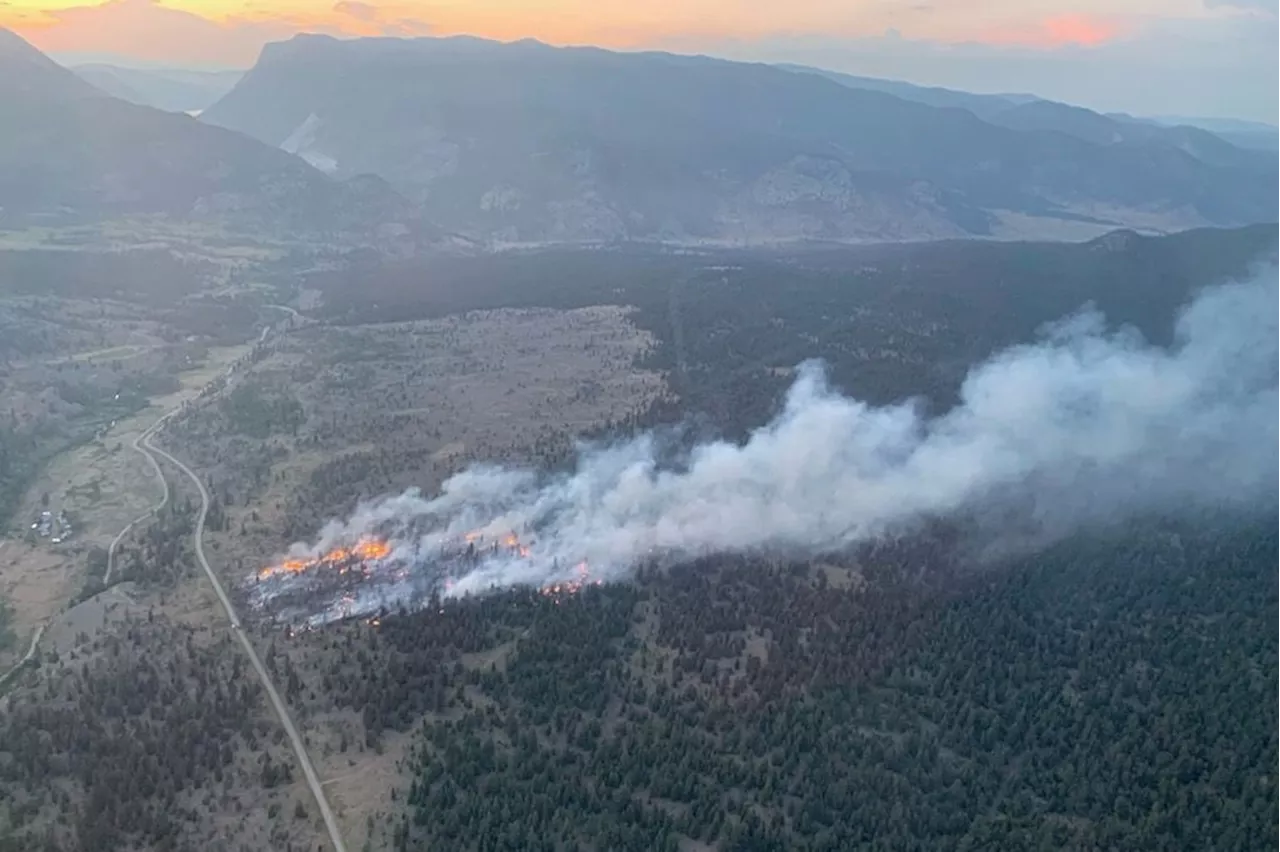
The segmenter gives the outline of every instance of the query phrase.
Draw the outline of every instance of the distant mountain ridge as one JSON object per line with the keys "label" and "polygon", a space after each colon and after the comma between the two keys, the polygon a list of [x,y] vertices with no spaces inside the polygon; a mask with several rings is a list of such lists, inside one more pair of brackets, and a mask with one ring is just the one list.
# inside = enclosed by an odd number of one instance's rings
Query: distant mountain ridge
{"label": "distant mountain ridge", "polygon": [[818,75],[852,88],[883,92],[903,99],[937,107],[948,107],[965,109],[984,119],[1017,105],[1043,100],[1035,95],[1027,93],[981,94],[935,86],[925,86],[897,80],[856,75],[792,63],[777,63],[775,67],[797,73]]}
{"label": "distant mountain ridge", "polygon": [[1028,94],[977,94],[938,87],[927,87],[899,81],[862,77],[806,66],[785,64],[777,66],[791,71],[819,75],[851,87],[883,92],[935,107],[966,109],[986,121],[1015,130],[1059,132],[1099,145],[1127,142],[1141,144],[1163,144],[1183,150],[1203,161],[1219,165],[1258,166],[1275,159],[1256,154],[1256,145],[1240,147],[1231,138],[1243,134],[1264,134],[1269,126],[1250,122],[1216,122],[1203,119],[1141,118],[1118,113],[1106,114]]}
{"label": "distant mountain ridge", "polygon": [[[778,63],[774,66],[793,72],[820,75],[850,87],[883,92],[927,105],[965,109],[988,121],[1017,129],[1055,130],[1093,141],[1111,141],[1132,135],[1133,131],[1116,125],[1137,125],[1168,130],[1168,134],[1150,133],[1145,139],[1165,138],[1170,144],[1197,146],[1221,153],[1220,140],[1242,150],[1273,153],[1280,149],[1280,127],[1259,122],[1231,119],[1178,116],[1136,116],[1123,113],[1102,113],[1025,93],[980,94],[934,86],[927,86],[896,80],[861,76],[793,63]],[[1207,139],[1203,133],[1214,135],[1214,140]]]}
{"label": "distant mountain ridge", "polygon": [[[504,44],[474,38],[345,40],[305,35],[267,45],[255,67],[200,119],[287,149],[336,177],[377,173],[442,226],[496,244],[633,240],[751,244],[796,240],[880,241],[972,236],[1029,237],[1091,236],[1118,226],[1152,231],[1275,220],[1275,162],[1213,138],[1173,141],[1175,135],[1032,99],[999,112],[983,95],[966,96],[991,110],[986,121],[967,108],[932,105],[813,74],[754,64],[654,53],[621,54],[593,48],[555,48],[533,41]],[[1120,129],[1120,139],[1098,137],[1097,118]],[[943,101],[958,93],[929,89]]]}
{"label": "distant mountain ridge", "polygon": [[1265,123],[1232,119],[1191,117],[1174,117],[1166,116],[1146,119],[1135,119],[1166,125],[1179,125],[1197,127],[1210,132],[1238,147],[1269,152],[1273,154],[1280,149],[1280,127]]}
{"label": "distant mountain ridge", "polygon": [[133,104],[106,94],[47,57],[12,32],[0,29],[0,184],[0,227],[91,222],[117,218],[159,216],[170,219],[215,222],[261,234],[427,233],[415,208],[378,177],[365,175],[341,182],[334,181],[298,158],[239,133],[201,123],[190,117]]}
{"label": "distant mountain ridge", "polygon": [[183,69],[136,69],[100,63],[89,63],[72,67],[75,74],[106,93],[133,103],[173,112],[199,112],[211,105],[230,91],[243,75],[244,71],[202,71]]}

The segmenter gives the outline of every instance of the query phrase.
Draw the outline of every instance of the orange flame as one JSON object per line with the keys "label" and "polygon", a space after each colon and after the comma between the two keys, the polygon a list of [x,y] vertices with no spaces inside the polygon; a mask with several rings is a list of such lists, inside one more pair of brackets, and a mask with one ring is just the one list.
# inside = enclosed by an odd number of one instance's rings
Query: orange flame
{"label": "orange flame", "polygon": [[[383,540],[368,538],[363,538],[351,547],[337,547],[314,559],[287,559],[275,565],[265,567],[258,572],[259,579],[264,579],[281,574],[299,574],[322,565],[340,565],[354,558],[363,561],[378,560],[391,554],[391,546]],[[344,574],[346,567],[340,568]]]}
{"label": "orange flame", "polygon": [[371,560],[384,558],[391,553],[391,547],[387,542],[373,539],[358,542],[354,549],[355,555],[361,559],[366,560]]}
{"label": "orange flame", "polygon": [[[321,566],[333,566],[341,575],[353,570],[359,570],[367,574],[369,569],[364,563],[385,558],[391,554],[392,546],[385,540],[365,536],[350,546],[338,546],[313,559],[287,559],[259,570],[258,579],[265,579],[284,574],[299,574]],[[576,594],[589,585],[601,586],[603,581],[592,578],[588,563],[584,560],[573,567],[573,578],[542,586],[537,590],[540,595],[558,600],[564,596]],[[532,548],[524,544],[513,531],[500,538],[497,543],[522,558],[531,558]],[[469,543],[479,541],[482,537],[479,531],[465,533],[463,539]],[[447,593],[455,587],[453,578],[444,578],[444,588]],[[353,601],[348,594],[343,602],[345,608],[350,606]]]}
{"label": "orange flame", "polygon": [[579,593],[586,585],[603,585],[601,580],[592,580],[587,561],[582,561],[576,565],[574,570],[575,578],[544,586],[538,590],[541,595],[554,599],[557,604],[560,597]]}

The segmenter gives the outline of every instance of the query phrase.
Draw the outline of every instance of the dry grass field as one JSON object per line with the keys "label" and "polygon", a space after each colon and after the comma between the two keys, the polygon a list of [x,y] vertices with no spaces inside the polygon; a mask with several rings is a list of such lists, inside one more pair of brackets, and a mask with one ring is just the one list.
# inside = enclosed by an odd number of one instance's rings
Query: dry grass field
{"label": "dry grass field", "polygon": [[[49,459],[18,502],[12,529],[0,554],[0,597],[12,605],[14,631],[24,640],[10,654],[25,649],[25,639],[38,625],[49,623],[85,585],[86,564],[91,551],[106,548],[119,531],[157,502],[162,491],[152,469],[131,443],[165,413],[194,398],[206,384],[246,351],[246,347],[224,347],[206,350],[205,359],[176,374],[177,389],[153,398],[143,409],[103,424],[92,439],[77,444]],[[44,511],[65,511],[74,521],[74,534],[61,543],[32,534],[30,524]]]}
{"label": "dry grass field", "polygon": [[170,441],[207,475],[227,504],[230,523],[226,534],[209,536],[223,568],[236,580],[298,539],[313,534],[325,520],[349,511],[357,501],[416,486],[429,493],[445,478],[473,461],[528,460],[564,449],[570,438],[642,409],[665,390],[661,375],[634,366],[653,342],[629,323],[625,309],[609,306],[570,311],[516,310],[482,312],[430,321],[348,328],[315,327],[284,337],[221,402],[207,406],[169,428]]}
{"label": "dry grass field", "polygon": [[[230,585],[243,581],[249,572],[362,499],[417,486],[430,493],[446,477],[473,461],[535,460],[565,449],[573,437],[640,411],[666,390],[661,375],[635,366],[654,343],[629,321],[627,309],[602,305],[575,310],[506,310],[478,312],[436,320],[339,328],[315,326],[284,335],[217,399],[201,405],[166,430],[164,442],[207,478],[225,513],[226,524],[206,533],[206,552]],[[256,627],[257,644],[282,672],[281,679],[351,849],[384,848],[388,812],[400,807],[389,791],[404,784],[409,736],[389,734],[370,744],[359,713],[332,705],[325,693],[322,673],[332,661],[331,638],[347,630],[372,630],[363,624],[335,628],[336,633],[287,637],[267,623]],[[466,667],[486,667],[495,660],[461,660]]]}

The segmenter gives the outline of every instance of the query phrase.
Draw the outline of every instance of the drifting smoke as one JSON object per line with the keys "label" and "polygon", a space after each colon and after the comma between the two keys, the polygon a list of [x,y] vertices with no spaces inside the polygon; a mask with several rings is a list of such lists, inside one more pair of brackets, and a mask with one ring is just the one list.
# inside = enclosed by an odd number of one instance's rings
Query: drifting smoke
{"label": "drifting smoke", "polygon": [[1100,315],[1089,310],[1047,329],[1039,343],[1008,349],[969,372],[956,408],[930,420],[916,402],[876,409],[831,390],[819,363],[802,364],[781,413],[742,444],[715,442],[697,447],[679,468],[659,466],[656,440],[649,435],[606,448],[584,448],[570,474],[548,476],[529,470],[477,466],[451,478],[433,500],[414,491],[362,505],[348,521],[327,524],[313,546],[294,545],[295,555],[313,555],[372,534],[389,539],[396,559],[426,571],[441,544],[474,530],[493,542],[514,531],[531,546],[524,555],[496,548],[453,577],[452,593],[557,581],[585,560],[595,578],[614,580],[648,558],[679,559],[714,553],[765,549],[806,554],[833,550],[910,528],[929,518],[982,512],[984,507],[1017,505],[1047,535],[1062,534],[1082,524],[1189,507],[1271,505],[1277,497],[1277,282],[1271,276],[1204,291],[1181,315],[1169,350],[1149,345],[1134,331],[1108,332]]}

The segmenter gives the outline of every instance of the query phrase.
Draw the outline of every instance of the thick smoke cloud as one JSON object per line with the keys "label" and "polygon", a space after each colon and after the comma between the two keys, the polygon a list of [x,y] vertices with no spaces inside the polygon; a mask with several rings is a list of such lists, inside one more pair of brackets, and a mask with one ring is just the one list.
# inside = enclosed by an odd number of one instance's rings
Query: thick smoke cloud
{"label": "thick smoke cloud", "polygon": [[652,555],[672,559],[762,549],[807,553],[829,551],[910,528],[932,517],[979,513],[986,507],[1015,505],[1045,535],[1062,534],[1080,525],[1154,511],[1275,504],[1277,475],[1277,285],[1273,270],[1263,277],[1204,291],[1178,318],[1174,345],[1156,348],[1130,330],[1108,331],[1103,317],[1088,310],[1048,328],[1038,342],[1002,352],[969,372],[956,408],[930,420],[914,402],[878,409],[841,395],[829,386],[820,363],[802,364],[780,414],[742,444],[715,442],[698,446],[678,469],[659,465],[656,439],[649,434],[614,446],[582,449],[574,471],[556,476],[488,466],[474,467],[451,478],[433,500],[411,492],[362,505],[350,520],[328,524],[314,546],[294,546],[309,554],[374,531],[392,538],[400,555],[427,571],[442,542],[474,529],[496,538],[514,530],[532,544],[526,559],[504,552],[486,559],[450,586],[457,593],[558,580],[584,559],[598,579],[618,578]]}

